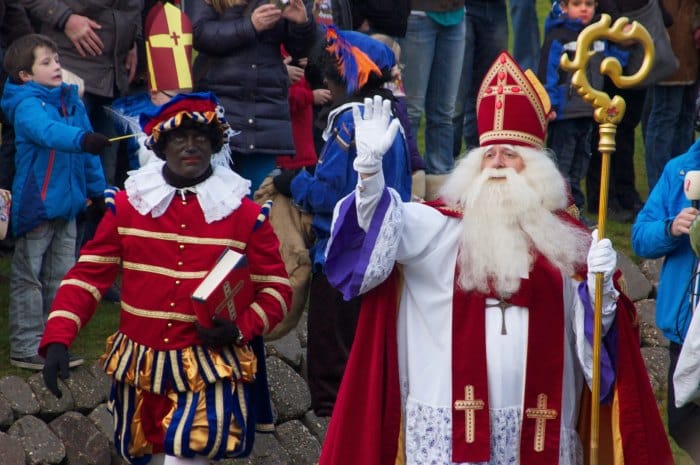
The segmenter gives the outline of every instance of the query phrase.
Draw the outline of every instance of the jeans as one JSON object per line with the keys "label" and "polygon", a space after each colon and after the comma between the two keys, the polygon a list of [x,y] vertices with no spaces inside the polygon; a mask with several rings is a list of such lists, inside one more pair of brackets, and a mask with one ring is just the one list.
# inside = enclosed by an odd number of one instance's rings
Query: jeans
{"label": "jeans", "polygon": [[[86,92],[83,96],[83,101],[86,107],[87,112],[94,131],[111,138],[116,136],[116,132],[112,118],[104,106],[111,106],[113,98],[96,95]],[[102,150],[100,157],[107,185],[116,185],[117,154],[118,144],[114,143]]]}
{"label": "jeans", "polygon": [[558,167],[568,184],[575,204],[581,212],[585,202],[585,197],[581,188],[581,182],[586,176],[591,155],[591,138],[593,123],[592,118],[572,118],[574,119],[557,120],[550,122],[548,128],[548,138],[547,145],[555,153]]}
{"label": "jeans", "polygon": [[[616,87],[607,77],[602,90],[609,95],[618,95],[626,101],[626,110],[622,120],[618,125],[615,137],[615,153],[610,156],[610,173],[608,199],[608,210],[613,210],[618,207],[627,210],[636,211],[640,209],[642,202],[639,194],[636,189],[634,164],[635,148],[635,128],[640,122],[647,89],[621,89]],[[601,167],[602,157],[598,149],[599,139],[599,130],[594,128],[592,138],[592,154],[586,179],[587,205],[589,213],[597,213],[599,201]]]}
{"label": "jeans", "polygon": [[536,10],[535,0],[509,0],[510,4],[510,13],[512,28],[514,32],[513,49],[513,56],[523,70],[531,69],[535,73],[539,63],[540,43],[539,32],[539,25]]}
{"label": "jeans", "polygon": [[501,51],[508,48],[508,26],[505,0],[488,1],[480,0],[471,0],[467,6],[465,21],[466,27],[464,57],[461,78],[456,99],[453,121],[454,138],[453,157],[460,156],[463,136],[468,150],[479,146],[476,113],[476,98],[482,79]]}
{"label": "jeans", "polygon": [[646,126],[645,139],[646,167],[649,190],[653,188],[662,172],[666,162],[675,156],[685,152],[692,143],[694,134],[695,100],[695,85],[674,85],[670,86],[656,85],[649,88],[647,98],[651,100],[649,118]]}
{"label": "jeans", "polygon": [[9,311],[9,326],[10,354],[11,358],[24,358],[36,355],[50,309],[58,287],[63,277],[75,263],[76,226],[74,220],[55,219],[43,223],[24,235],[17,238],[11,264]]}
{"label": "jeans", "polygon": [[424,111],[426,120],[425,133],[425,150],[426,172],[430,174],[442,174],[450,172],[454,166],[454,159],[452,153],[452,120],[464,54],[465,21],[453,26],[442,26],[426,16],[411,14],[408,19],[406,36],[400,40],[404,66],[403,78],[410,124],[414,134],[418,134],[421,118]]}

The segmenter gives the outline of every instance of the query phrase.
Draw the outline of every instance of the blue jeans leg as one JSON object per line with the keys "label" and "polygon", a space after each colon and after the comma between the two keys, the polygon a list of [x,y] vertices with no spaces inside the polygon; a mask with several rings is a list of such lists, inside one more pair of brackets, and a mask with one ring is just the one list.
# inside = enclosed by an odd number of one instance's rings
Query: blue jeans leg
{"label": "blue jeans leg", "polygon": [[458,89],[453,119],[454,139],[453,156],[457,157],[460,153],[462,136],[468,150],[479,146],[476,118],[476,97],[483,77],[500,52],[507,49],[508,43],[508,26],[505,0],[486,1],[480,0],[471,0],[466,8],[465,29],[465,47],[463,64],[460,83]]}
{"label": "blue jeans leg", "polygon": [[454,165],[452,142],[453,135],[452,120],[464,53],[465,24],[463,20],[455,26],[441,26],[426,16],[410,15],[408,22],[406,37],[401,40],[403,62],[405,66],[403,75],[410,125],[417,135],[423,110],[426,118],[425,137],[425,149],[426,173],[441,174],[451,171]]}
{"label": "blue jeans leg", "polygon": [[666,163],[672,158],[684,152],[692,144],[694,132],[693,123],[694,119],[695,85],[676,85],[670,86],[656,85],[650,88],[651,107],[647,124],[645,138],[645,158],[648,184],[650,190],[654,187]]}
{"label": "blue jeans leg", "polygon": [[11,358],[24,358],[36,355],[47,317],[58,287],[63,277],[75,262],[76,229],[74,220],[55,219],[45,222],[16,240],[11,266],[9,312],[10,352]]}
{"label": "blue jeans leg", "polygon": [[535,0],[509,0],[510,4],[510,13],[512,28],[514,32],[513,49],[513,56],[523,70],[531,69],[535,73],[538,66],[540,49],[539,26],[536,10],[536,4]]}

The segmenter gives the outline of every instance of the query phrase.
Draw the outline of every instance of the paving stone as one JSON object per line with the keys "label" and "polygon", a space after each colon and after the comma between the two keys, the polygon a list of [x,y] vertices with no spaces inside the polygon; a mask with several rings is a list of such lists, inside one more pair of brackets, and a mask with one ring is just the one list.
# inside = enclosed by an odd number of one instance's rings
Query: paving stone
{"label": "paving stone", "polygon": [[64,414],[49,423],[49,426],[63,443],[66,451],[66,457],[69,465],[101,465],[111,463],[110,446],[107,437],[86,417],[75,410]]}
{"label": "paving stone", "polygon": [[8,430],[8,434],[20,442],[27,458],[26,465],[57,465],[61,463],[66,456],[66,450],[62,442],[45,423],[38,418],[32,415],[25,415],[15,422]]}

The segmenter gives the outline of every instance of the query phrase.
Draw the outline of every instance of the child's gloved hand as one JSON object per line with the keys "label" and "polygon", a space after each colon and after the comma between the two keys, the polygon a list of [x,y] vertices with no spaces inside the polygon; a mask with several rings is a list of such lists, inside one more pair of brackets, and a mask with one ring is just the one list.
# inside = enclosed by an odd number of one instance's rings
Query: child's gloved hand
{"label": "child's gloved hand", "polygon": [[81,142],[81,146],[84,151],[93,154],[100,154],[101,151],[108,146],[111,145],[109,138],[102,134],[93,132],[86,133]]}

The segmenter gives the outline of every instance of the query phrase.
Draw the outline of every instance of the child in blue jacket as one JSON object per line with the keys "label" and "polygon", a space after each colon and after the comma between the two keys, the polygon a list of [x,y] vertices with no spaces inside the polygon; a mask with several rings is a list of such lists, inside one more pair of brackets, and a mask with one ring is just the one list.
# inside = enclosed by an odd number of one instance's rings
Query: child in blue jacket
{"label": "child in blue jacket", "polygon": [[[9,319],[11,364],[18,367],[39,370],[43,368],[43,359],[36,353],[52,301],[63,276],[75,262],[76,232],[76,216],[86,209],[89,198],[97,205],[104,205],[105,179],[98,154],[111,142],[103,135],[93,132],[84,106],[77,95],[77,86],[64,84],[55,42],[40,34],[30,34],[14,41],[5,53],[3,67],[9,75],[0,104],[15,128],[16,172],[12,187],[11,223],[16,242],[11,265]],[[73,358],[71,366],[79,365],[83,359]]]}
{"label": "child in blue jacket", "polygon": [[[597,147],[591,147],[593,124],[593,107],[581,97],[571,83],[572,73],[561,69],[560,64],[561,57],[565,52],[572,60],[576,52],[578,35],[595,18],[596,0],[562,0],[553,5],[552,11],[545,21],[545,37],[540,56],[538,71],[538,77],[545,87],[556,115],[554,120],[549,123],[547,133],[547,146],[556,154],[557,166],[568,182],[573,199],[579,210],[583,211],[585,198],[580,185],[586,175],[592,150],[597,150]],[[596,40],[593,45],[595,53],[588,62],[587,73],[588,80],[594,88],[602,88],[603,76],[599,71],[601,61],[607,56],[613,56],[619,60],[623,67],[627,62],[628,54],[601,40]]]}

